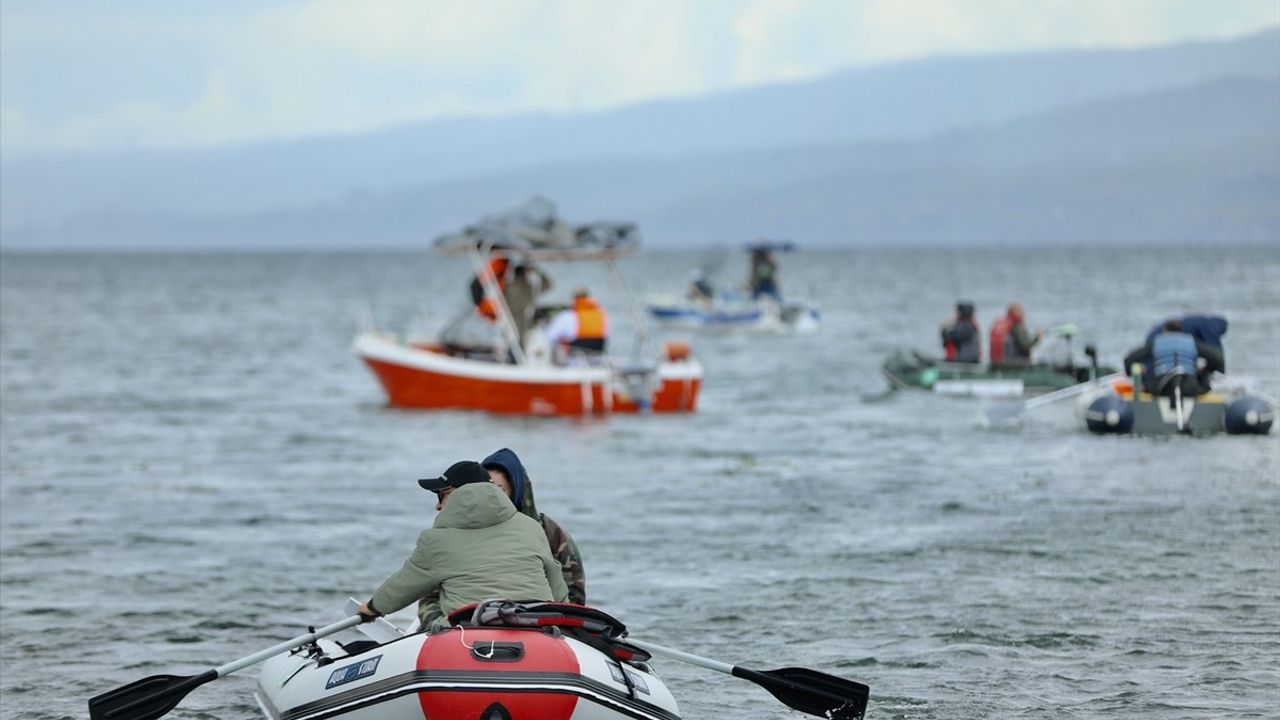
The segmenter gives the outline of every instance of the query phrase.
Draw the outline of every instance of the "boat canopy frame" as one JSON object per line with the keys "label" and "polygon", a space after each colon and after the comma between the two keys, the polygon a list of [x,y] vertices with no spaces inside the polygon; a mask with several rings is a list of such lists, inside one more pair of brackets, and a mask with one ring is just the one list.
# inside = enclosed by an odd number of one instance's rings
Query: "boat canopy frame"
{"label": "boat canopy frame", "polygon": [[596,249],[538,248],[513,246],[486,237],[464,247],[438,245],[437,250],[447,256],[465,255],[469,260],[486,293],[496,309],[496,323],[503,338],[517,365],[526,365],[528,361],[512,314],[497,280],[489,269],[488,260],[497,254],[520,261],[555,262],[600,262],[604,264],[615,288],[622,297],[628,320],[637,338],[637,344],[633,350],[637,363],[646,355],[653,357],[657,355],[652,333],[639,310],[634,295],[618,270],[616,263],[617,259],[634,255],[639,248],[635,245]]}

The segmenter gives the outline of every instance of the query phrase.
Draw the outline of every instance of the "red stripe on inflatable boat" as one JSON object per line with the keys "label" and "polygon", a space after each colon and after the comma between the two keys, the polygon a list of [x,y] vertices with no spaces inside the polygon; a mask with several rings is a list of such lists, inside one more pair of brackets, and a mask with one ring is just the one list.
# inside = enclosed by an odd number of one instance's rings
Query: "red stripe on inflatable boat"
{"label": "red stripe on inflatable boat", "polygon": [[[488,628],[482,629],[453,630],[429,636],[423,643],[417,662],[417,670],[464,670],[517,675],[524,673],[580,673],[576,655],[565,641],[540,632]],[[495,703],[501,704],[514,720],[569,720],[573,714],[578,698],[571,694],[533,691],[519,692],[470,691],[461,686],[458,690],[437,689],[417,693],[425,720],[446,720],[454,718],[480,718],[484,710]],[[482,651],[489,642],[504,643],[522,643],[524,652],[521,658],[513,662],[484,661],[473,656],[472,647]]]}

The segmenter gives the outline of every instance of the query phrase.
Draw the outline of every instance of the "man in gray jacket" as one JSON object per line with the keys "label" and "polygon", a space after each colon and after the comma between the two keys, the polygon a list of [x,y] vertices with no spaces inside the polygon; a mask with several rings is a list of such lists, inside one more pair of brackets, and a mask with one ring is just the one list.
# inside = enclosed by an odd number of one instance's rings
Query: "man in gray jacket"
{"label": "man in gray jacket", "polygon": [[537,298],[550,290],[553,286],[551,279],[541,270],[526,262],[521,262],[514,269],[512,278],[504,290],[504,298],[516,327],[521,347],[525,347],[529,330],[537,307]]}
{"label": "man in gray jacket", "polygon": [[552,556],[543,530],[538,522],[516,510],[504,492],[490,481],[489,472],[477,462],[465,461],[453,464],[441,477],[418,480],[420,486],[439,495],[438,512],[432,527],[420,533],[415,550],[399,571],[385,580],[358,612],[368,620],[397,611],[436,589],[444,617],[469,604],[492,598],[564,602],[568,594],[561,567]]}

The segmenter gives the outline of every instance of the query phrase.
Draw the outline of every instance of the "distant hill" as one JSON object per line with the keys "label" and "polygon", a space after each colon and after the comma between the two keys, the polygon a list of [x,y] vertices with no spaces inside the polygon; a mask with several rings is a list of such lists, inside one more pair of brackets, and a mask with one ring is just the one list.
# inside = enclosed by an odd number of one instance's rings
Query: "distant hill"
{"label": "distant hill", "polygon": [[677,244],[775,233],[824,244],[1119,241],[1280,241],[1280,29],[1238,40],[1129,51],[1085,51],[923,60],[844,72],[820,80],[631,107],[607,113],[435,122],[369,134],[184,153],[138,153],[0,161],[0,240],[4,246],[301,247],[420,246],[431,236],[538,191],[558,200],[569,219],[622,218],[638,220],[650,244]]}

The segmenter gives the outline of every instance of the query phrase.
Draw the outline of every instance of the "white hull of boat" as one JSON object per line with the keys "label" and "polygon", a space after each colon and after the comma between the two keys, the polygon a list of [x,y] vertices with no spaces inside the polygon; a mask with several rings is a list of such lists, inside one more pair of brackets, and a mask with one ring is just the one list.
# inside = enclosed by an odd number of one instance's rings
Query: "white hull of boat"
{"label": "white hull of boat", "polygon": [[807,302],[789,301],[780,305],[769,301],[749,302],[708,306],[658,299],[648,305],[650,317],[664,326],[676,328],[773,333],[785,332],[803,334],[815,332],[820,327],[821,315],[817,307]]}
{"label": "white hull of boat", "polygon": [[380,645],[364,640],[360,646],[349,642],[360,637],[353,632],[347,643],[352,653],[330,638],[318,642],[321,656],[303,651],[273,658],[264,664],[255,696],[266,720],[320,720],[327,717],[348,720],[418,720],[444,718],[487,720],[679,720],[678,706],[664,684],[646,665],[620,662],[575,639],[543,630],[510,628],[454,628],[444,632],[408,635]]}

